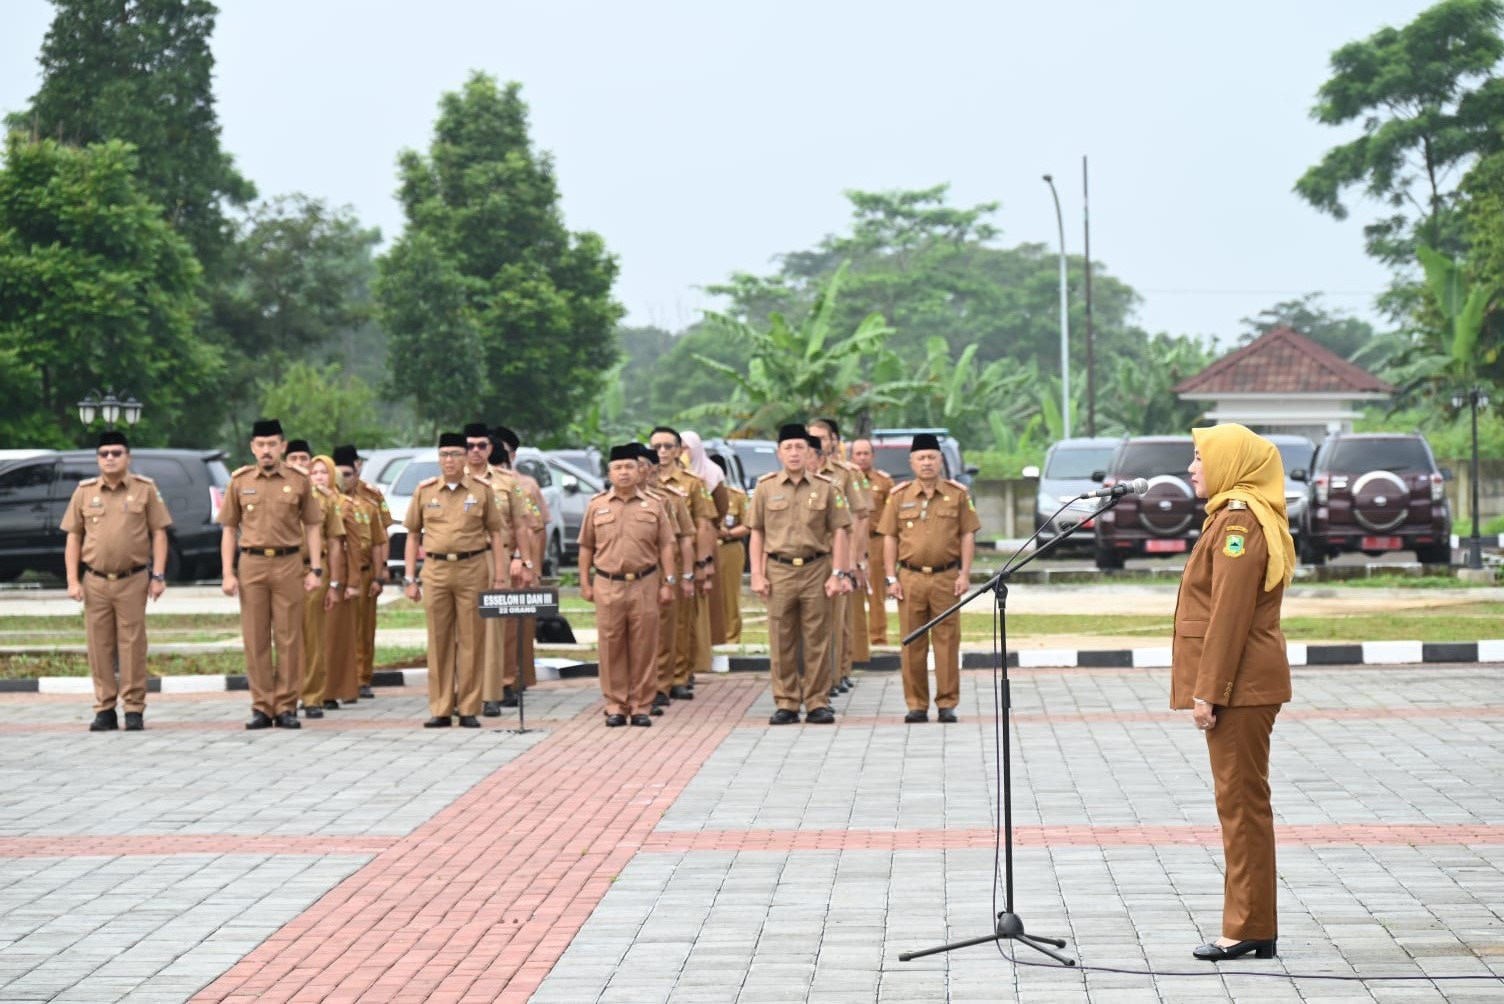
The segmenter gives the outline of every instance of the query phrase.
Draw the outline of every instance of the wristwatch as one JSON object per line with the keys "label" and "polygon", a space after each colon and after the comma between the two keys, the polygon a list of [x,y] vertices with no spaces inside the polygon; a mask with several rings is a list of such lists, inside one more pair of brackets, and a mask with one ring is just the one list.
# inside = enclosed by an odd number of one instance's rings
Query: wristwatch
{"label": "wristwatch", "polygon": [[665,577],[665,583],[669,585],[673,585],[677,583],[678,579],[677,575],[671,574],[667,574]]}
{"label": "wristwatch", "polygon": [[534,563],[530,560],[523,560],[522,564],[525,569],[532,570],[534,567]]}
{"label": "wristwatch", "polygon": [[898,579],[894,576],[885,576],[885,584],[890,587],[898,583]]}
{"label": "wristwatch", "polygon": [[329,589],[338,592],[340,589],[342,584],[339,581],[335,580],[329,583]]}
{"label": "wristwatch", "polygon": [[165,583],[166,579],[165,575],[154,572],[150,572],[150,579],[153,581]]}
{"label": "wristwatch", "polygon": [[413,577],[404,576],[402,581],[404,586],[411,586],[416,585],[420,582],[417,578]]}
{"label": "wristwatch", "polygon": [[323,569],[319,567],[311,567],[309,571],[317,577],[322,577]]}

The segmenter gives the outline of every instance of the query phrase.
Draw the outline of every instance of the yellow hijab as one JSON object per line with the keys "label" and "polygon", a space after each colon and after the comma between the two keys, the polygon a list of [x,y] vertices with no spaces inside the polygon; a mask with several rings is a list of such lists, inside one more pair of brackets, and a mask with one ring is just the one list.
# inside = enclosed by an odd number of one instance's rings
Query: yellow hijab
{"label": "yellow hijab", "polygon": [[1191,430],[1195,446],[1200,453],[1204,481],[1208,494],[1203,534],[1217,513],[1233,498],[1245,502],[1260,524],[1269,547],[1264,586],[1266,591],[1291,581],[1296,562],[1294,542],[1288,530],[1283,464],[1278,450],[1272,443],[1240,424],[1229,423]]}

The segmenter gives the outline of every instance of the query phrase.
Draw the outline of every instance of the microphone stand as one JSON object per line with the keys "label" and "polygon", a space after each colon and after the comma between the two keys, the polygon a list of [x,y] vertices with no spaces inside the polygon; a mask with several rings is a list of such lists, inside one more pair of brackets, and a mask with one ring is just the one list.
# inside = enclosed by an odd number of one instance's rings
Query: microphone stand
{"label": "microphone stand", "polygon": [[[988,591],[994,593],[996,614],[1001,633],[1001,647],[993,652],[1000,671],[1001,770],[1000,774],[1003,829],[1005,894],[1003,911],[997,914],[993,933],[898,955],[901,962],[991,942],[1014,941],[1031,948],[1067,966],[1075,966],[1075,960],[1054,950],[1065,948],[1065,940],[1027,933],[1022,920],[1015,910],[1013,858],[1013,828],[1011,806],[1011,699],[1007,661],[1006,603],[1008,589],[1007,580],[1016,571],[1036,558],[1048,552],[1081,527],[1082,519],[1025,557],[1024,551],[1046,525],[1052,522],[1074,502],[1090,497],[1083,495],[1066,503],[1028,538],[993,577],[923,625],[905,635],[901,644],[907,645],[949,617],[954,616],[973,599]],[[1112,497],[1089,518],[1096,519],[1117,506],[1126,491]]]}

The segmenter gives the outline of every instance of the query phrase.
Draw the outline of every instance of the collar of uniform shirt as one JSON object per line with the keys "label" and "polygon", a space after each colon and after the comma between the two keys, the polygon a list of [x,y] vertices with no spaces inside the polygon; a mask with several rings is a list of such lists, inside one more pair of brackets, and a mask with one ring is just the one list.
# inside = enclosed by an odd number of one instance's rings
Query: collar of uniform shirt
{"label": "collar of uniform shirt", "polygon": [[617,487],[613,485],[608,492],[607,499],[617,499],[625,501],[630,501],[638,497],[642,486],[635,485],[626,492],[619,491]]}

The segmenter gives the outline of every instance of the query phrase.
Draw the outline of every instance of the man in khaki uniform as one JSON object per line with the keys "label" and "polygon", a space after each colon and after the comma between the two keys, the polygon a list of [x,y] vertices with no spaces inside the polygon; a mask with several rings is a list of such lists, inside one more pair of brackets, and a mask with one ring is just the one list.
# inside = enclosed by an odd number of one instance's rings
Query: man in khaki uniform
{"label": "man in khaki uniform", "polygon": [[[968,588],[979,519],[965,486],[955,480],[942,480],[943,462],[937,437],[921,432],[911,442],[910,463],[916,479],[894,486],[878,528],[884,536],[884,557],[888,594],[899,601],[900,631],[905,635],[952,605]],[[935,646],[936,705],[940,722],[954,723],[959,694],[959,617],[952,617],[932,628]],[[902,673],[909,724],[928,721],[929,694],[927,666],[929,638],[924,635],[902,649]]]}
{"label": "man in khaki uniform", "polygon": [[671,699],[692,700],[693,672],[710,670],[709,621],[709,593],[714,580],[715,532],[716,509],[705,483],[681,464],[682,440],[677,431],[667,426],[657,426],[650,433],[649,447],[655,451],[659,462],[659,484],[682,491],[688,502],[695,528],[693,568],[687,573],[694,581],[693,597],[680,601],[675,648],[675,672],[670,694]]}
{"label": "man in khaki uniform", "polygon": [[858,439],[852,443],[852,461],[871,485],[872,509],[869,524],[869,566],[867,571],[868,587],[864,594],[860,591],[854,595],[854,602],[865,607],[868,631],[868,647],[864,655],[861,640],[857,640],[856,659],[870,658],[870,646],[887,645],[886,624],[886,589],[883,579],[882,535],[876,527],[885,508],[887,499],[895,483],[891,475],[875,466],[875,452],[870,439]]}
{"label": "man in khaki uniform", "polygon": [[[515,467],[515,455],[521,439],[506,426],[498,426],[489,432],[491,466],[498,480],[493,481],[493,488],[509,487],[513,494],[512,505],[520,504],[520,512],[514,514],[515,527],[511,564],[514,587],[525,588],[539,580],[546,552],[546,527],[550,514],[538,482]],[[501,693],[497,709],[518,706],[516,692],[520,673],[522,689],[536,685],[535,649],[536,617],[494,619],[487,624],[497,626],[495,636],[501,655]],[[474,444],[471,427],[467,427],[467,443]],[[483,423],[472,428],[484,429]]]}
{"label": "man in khaki uniform", "polygon": [[313,456],[310,445],[306,439],[289,439],[283,461],[306,475],[310,472],[310,467]]}
{"label": "man in khaki uniform", "polygon": [[[306,541],[308,555],[323,554],[322,514],[307,476],[282,462],[286,444],[280,423],[275,418],[255,421],[249,446],[257,461],[232,473],[219,514],[224,594],[240,598],[242,628],[253,711],[246,729],[302,728],[295,711],[302,686],[301,633],[305,594],[319,588],[323,567],[312,567],[302,576],[300,549]],[[276,663],[273,667],[271,641],[275,632]]]}
{"label": "man in khaki uniform", "polygon": [[[835,630],[831,683],[832,695],[848,691],[852,685],[850,674],[853,667],[856,629],[852,617],[853,594],[866,590],[868,532],[872,513],[870,490],[865,479],[855,467],[841,459],[841,443],[836,419],[827,417],[812,420],[807,427],[818,444],[819,461],[817,470],[837,483],[849,503],[853,524],[851,529],[853,588],[836,596],[832,602],[832,624]],[[865,640],[866,626],[864,622],[859,629]]]}
{"label": "man in khaki uniform", "polygon": [[322,718],[327,707],[338,708],[338,701],[325,701],[326,663],[325,655],[326,629],[332,608],[342,598],[345,567],[344,540],[345,531],[338,494],[334,487],[336,477],[332,457],[311,457],[307,469],[323,519],[320,525],[327,552],[316,562],[308,554],[302,554],[305,572],[320,564],[326,571],[318,589],[307,594],[304,605],[303,624],[303,681],[301,699],[305,718]]}
{"label": "man in khaki uniform", "polygon": [[693,580],[695,528],[687,496],[679,488],[659,484],[658,453],[646,444],[635,444],[639,466],[639,483],[644,494],[661,502],[670,515],[675,537],[674,561],[666,567],[666,574],[675,577],[677,584],[671,591],[672,601],[660,611],[656,651],[657,689],[651,714],[661,715],[670,702],[676,668],[676,651],[679,637],[678,622],[681,613],[693,600],[695,585]]}
{"label": "man in khaki uniform", "polygon": [[[335,447],[334,458],[337,464],[344,465],[342,458],[349,457],[356,476],[354,495],[366,499],[376,507],[376,520],[382,528],[381,540],[372,555],[373,577],[383,588],[390,583],[388,529],[392,522],[391,514],[383,493],[374,485],[359,478],[364,462],[353,443]],[[360,598],[360,621],[362,634],[357,638],[360,656],[359,674],[360,678],[359,698],[375,698],[371,685],[374,671],[374,646],[377,617],[377,600],[382,590],[371,590]]]}
{"label": "man in khaki uniform", "polygon": [[[739,643],[742,626],[740,608],[742,577],[746,563],[745,539],[751,534],[745,523],[748,501],[746,492],[728,480],[723,483],[727,491],[727,512],[717,529],[718,535],[717,555],[715,564],[718,581],[718,593],[722,603],[725,628],[726,643]],[[725,470],[725,462],[721,457],[715,456],[710,459]]]}
{"label": "man in khaki uniform", "polygon": [[[466,441],[462,433],[442,432],[438,448],[440,475],[420,482],[410,500],[404,524],[408,531],[404,558],[406,595],[414,601],[424,600],[428,640],[428,691],[431,716],[424,727],[450,727],[452,713],[458,709],[460,727],[478,728],[482,699],[484,650],[478,601],[480,592],[501,587],[507,580],[506,555],[501,542],[501,504],[490,486],[465,474]],[[424,554],[422,588],[415,574],[420,546]]]}
{"label": "man in khaki uniform", "polygon": [[671,601],[676,576],[665,571],[673,564],[676,543],[673,519],[661,502],[640,491],[636,446],[627,443],[610,449],[608,471],[612,487],[592,497],[584,512],[578,540],[581,598],[596,605],[601,690],[605,699],[606,726],[650,726],[656,686],[655,660],[659,611]]}
{"label": "man in khaki uniform", "polygon": [[111,430],[100,434],[96,453],[101,476],[82,480],[75,489],[60,525],[65,534],[65,570],[69,597],[84,604],[88,656],[95,696],[95,715],[89,731],[108,731],[118,729],[116,703],[123,696],[127,732],[143,729],[147,687],[145,613],[147,598],[157,599],[166,588],[165,571],[168,554],[167,528],[172,518],[153,480],[129,471],[130,452],[125,434]]}
{"label": "man in khaki uniform", "polygon": [[[770,725],[798,723],[801,703],[811,724],[832,724],[835,719],[828,698],[831,636],[830,598],[850,587],[848,561],[850,515],[846,501],[835,482],[806,468],[813,462],[803,425],[789,424],[780,428],[777,451],[782,469],[759,478],[750,500],[747,523],[750,529],[751,587],[768,605],[773,694],[776,706]],[[797,669],[800,638],[803,642],[804,671],[802,682]]]}
{"label": "man in khaki uniform", "polygon": [[363,601],[379,594],[381,587],[374,577],[374,560],[388,539],[377,506],[369,499],[357,493],[357,480],[351,452],[344,451],[335,460],[341,514],[345,536],[346,576],[340,603],[331,615],[325,652],[328,674],[325,697],[326,709],[336,700],[347,705],[357,703],[369,629],[367,618],[374,610]]}

